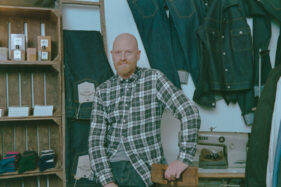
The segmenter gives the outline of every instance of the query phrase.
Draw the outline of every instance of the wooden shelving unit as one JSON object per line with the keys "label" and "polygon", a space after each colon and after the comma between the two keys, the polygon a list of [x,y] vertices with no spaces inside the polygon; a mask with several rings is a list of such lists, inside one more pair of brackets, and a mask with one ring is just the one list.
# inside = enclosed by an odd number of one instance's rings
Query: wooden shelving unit
{"label": "wooden shelving unit", "polygon": [[[27,186],[34,187],[43,184],[49,184],[49,186],[64,186],[65,182],[64,175],[64,157],[63,153],[64,147],[63,128],[64,130],[63,87],[63,78],[62,57],[61,50],[62,46],[61,42],[61,1],[49,1],[55,3],[47,7],[43,7],[35,6],[39,1],[32,0],[28,1],[16,0],[11,1],[3,0],[0,4],[0,47],[5,47],[9,48],[10,34],[24,34],[27,40],[26,44],[26,48],[38,48],[37,36],[51,36],[51,59],[48,61],[26,61],[28,60],[14,61],[10,60],[0,61],[0,108],[5,111],[0,119],[0,153],[3,158],[8,151],[16,151],[22,153],[26,150],[36,151],[39,157],[42,150],[53,149],[56,154],[56,167],[42,172],[37,169],[33,171],[28,171],[21,174],[17,172],[6,173],[0,174],[0,186],[6,186],[7,183],[11,186]],[[53,116],[39,117],[31,115],[26,117],[8,117],[8,106],[27,106],[31,109],[36,105],[53,105],[54,111]]]}

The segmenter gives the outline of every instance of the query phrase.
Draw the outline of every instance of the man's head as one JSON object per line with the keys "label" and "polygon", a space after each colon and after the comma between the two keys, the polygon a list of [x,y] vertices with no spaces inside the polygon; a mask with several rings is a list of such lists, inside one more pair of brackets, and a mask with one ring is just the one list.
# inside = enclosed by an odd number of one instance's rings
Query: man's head
{"label": "man's head", "polygon": [[117,36],[113,44],[113,48],[111,52],[113,61],[114,62],[114,66],[119,76],[120,76],[125,79],[129,78],[135,71],[136,69],[138,59],[139,61],[141,51],[138,48],[137,40],[136,39],[133,35],[126,33]]}

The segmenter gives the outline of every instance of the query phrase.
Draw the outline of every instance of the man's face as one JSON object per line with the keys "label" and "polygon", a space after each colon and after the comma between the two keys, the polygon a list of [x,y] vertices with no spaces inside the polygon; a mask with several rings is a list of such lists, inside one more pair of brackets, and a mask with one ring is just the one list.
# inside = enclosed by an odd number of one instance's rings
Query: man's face
{"label": "man's face", "polygon": [[137,42],[136,40],[133,36],[126,34],[122,35],[119,35],[115,40],[112,51],[111,50],[112,57],[114,64],[114,66],[119,76],[126,79],[130,77],[135,71],[136,69],[138,59],[139,61],[140,56],[140,52],[138,49]]}

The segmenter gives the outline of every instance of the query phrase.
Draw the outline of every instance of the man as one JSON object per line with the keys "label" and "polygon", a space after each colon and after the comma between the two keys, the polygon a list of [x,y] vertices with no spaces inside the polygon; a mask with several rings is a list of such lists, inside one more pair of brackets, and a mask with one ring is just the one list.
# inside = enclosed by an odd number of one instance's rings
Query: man
{"label": "man", "polygon": [[128,186],[130,187],[152,186],[150,169],[153,163],[165,163],[160,136],[160,122],[163,111],[165,108],[181,121],[180,142],[179,141],[180,151],[177,160],[171,163],[165,173],[165,177],[169,180],[180,177],[180,175],[190,164],[196,151],[197,136],[197,132],[200,126],[200,117],[197,109],[184,94],[184,93],[173,85],[162,73],[157,70],[141,68],[137,68],[137,62],[140,57],[140,50],[138,49],[137,40],[133,35],[125,33],[120,35],[115,39],[111,53],[117,74],[102,84],[96,89],[96,93],[93,105],[91,127],[89,138],[89,154],[92,168],[99,181],[105,187]]}

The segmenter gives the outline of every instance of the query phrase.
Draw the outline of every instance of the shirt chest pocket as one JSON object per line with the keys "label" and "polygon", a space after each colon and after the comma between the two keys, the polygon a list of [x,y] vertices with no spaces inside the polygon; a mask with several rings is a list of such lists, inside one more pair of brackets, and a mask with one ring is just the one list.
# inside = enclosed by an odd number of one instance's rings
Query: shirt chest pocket
{"label": "shirt chest pocket", "polygon": [[246,27],[242,28],[232,29],[231,31],[231,35],[232,49],[235,51],[247,51],[252,49],[252,45],[251,34],[250,28]]}
{"label": "shirt chest pocket", "polygon": [[111,103],[107,108],[108,120],[109,124],[111,124],[118,123],[122,117],[123,113],[123,110],[121,108],[122,103],[119,101],[114,102],[116,103]]}

